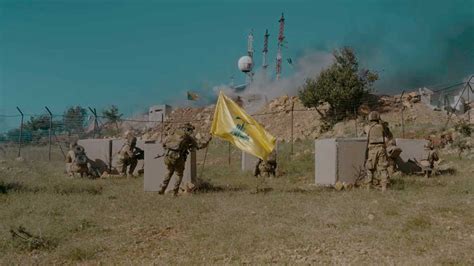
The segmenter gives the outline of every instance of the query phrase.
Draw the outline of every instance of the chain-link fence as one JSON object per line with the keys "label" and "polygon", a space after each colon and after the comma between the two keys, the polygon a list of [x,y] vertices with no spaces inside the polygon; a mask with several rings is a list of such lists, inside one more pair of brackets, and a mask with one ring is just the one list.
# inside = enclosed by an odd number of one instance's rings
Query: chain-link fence
{"label": "chain-link fence", "polygon": [[[317,108],[306,108],[295,98],[288,97],[283,101],[276,101],[268,103],[263,111],[250,114],[280,141],[287,141],[291,147],[291,153],[296,152],[293,144],[297,141],[328,136],[323,133],[329,130],[333,136],[342,137],[355,137],[362,136],[366,122],[365,117],[370,110],[376,109],[380,111],[384,120],[389,121],[391,129],[396,136],[412,138],[425,136],[450,127],[461,118],[471,122],[472,95],[473,91],[470,81],[462,83],[451,85],[435,90],[433,94],[438,93],[438,99],[425,100],[422,92],[418,93],[415,99],[408,94],[403,93],[399,98],[391,97],[374,97],[366,100],[363,104],[347,108],[343,111],[333,110],[329,114],[325,105]],[[53,113],[50,108],[46,107],[44,113],[34,114],[28,113],[17,107],[17,114],[6,114],[0,115],[0,122],[10,125],[19,125],[4,133],[0,133],[0,157],[12,158],[21,157],[34,160],[51,160],[62,159],[68,148],[69,143],[74,140],[86,138],[120,137],[123,132],[128,129],[135,130],[139,135],[149,139],[160,140],[180,125],[184,123],[191,123],[197,127],[197,133],[205,134],[209,132],[210,124],[212,122],[213,108],[183,108],[189,113],[175,114],[159,121],[151,121],[145,116],[134,119],[113,118],[98,114],[96,108],[89,108],[73,107],[60,114]],[[420,102],[438,110],[426,115],[425,119],[420,119],[421,114],[418,109],[409,107],[413,103]],[[344,122],[333,125],[328,115],[338,117],[344,117]],[[454,100],[442,102],[448,97]],[[432,103],[437,101],[441,106]]]}

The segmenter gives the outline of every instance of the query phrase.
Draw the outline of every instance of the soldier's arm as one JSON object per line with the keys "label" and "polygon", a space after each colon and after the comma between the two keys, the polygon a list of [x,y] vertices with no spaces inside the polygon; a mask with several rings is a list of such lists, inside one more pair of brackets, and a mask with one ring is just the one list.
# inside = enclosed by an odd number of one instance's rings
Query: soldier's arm
{"label": "soldier's arm", "polygon": [[384,133],[387,139],[389,140],[393,139],[393,135],[388,126],[388,122],[383,122]]}
{"label": "soldier's arm", "polygon": [[70,154],[70,153],[69,151],[66,155],[65,162],[67,163],[71,163],[72,162],[72,158]]}

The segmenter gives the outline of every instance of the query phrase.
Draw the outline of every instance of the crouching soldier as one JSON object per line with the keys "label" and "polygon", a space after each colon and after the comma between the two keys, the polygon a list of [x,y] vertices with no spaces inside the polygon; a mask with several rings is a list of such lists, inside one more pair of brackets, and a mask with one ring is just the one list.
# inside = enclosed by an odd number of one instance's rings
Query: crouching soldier
{"label": "crouching soldier", "polygon": [[434,170],[434,163],[439,160],[439,156],[436,150],[434,150],[434,146],[431,140],[429,140],[429,141],[425,146],[425,154],[424,159],[420,161],[420,164],[424,173],[426,178],[429,178]]}
{"label": "crouching soldier", "polygon": [[366,161],[365,163],[367,175],[364,182],[367,187],[380,187],[382,191],[386,190],[389,183],[389,179],[390,177],[388,171],[389,164],[386,146],[386,141],[391,140],[393,137],[386,123],[380,120],[380,116],[378,112],[374,111],[369,114],[369,119],[370,123],[366,129],[366,132],[368,139],[366,154]]}
{"label": "crouching soldier", "polygon": [[69,176],[74,177],[76,173],[77,174],[78,174],[82,177],[87,176],[89,171],[88,165],[88,161],[89,161],[86,155],[84,148],[80,145],[77,144],[77,142],[74,142],[70,144],[70,149],[66,155],[66,171]]}
{"label": "crouching soldier", "polygon": [[191,124],[187,123],[179,130],[165,140],[163,146],[165,150],[164,161],[167,168],[167,173],[160,187],[159,194],[164,194],[174,173],[176,173],[177,177],[176,181],[173,187],[173,193],[177,197],[184,173],[185,165],[187,157],[190,151],[207,147],[208,143],[210,142],[211,138],[206,142],[200,145],[193,135],[194,128]]}
{"label": "crouching soldier", "polygon": [[274,149],[270,154],[267,160],[268,161],[265,161],[261,159],[259,159],[255,167],[254,174],[255,177],[263,176],[263,174],[265,174],[267,178],[271,176],[274,177],[276,176],[277,162],[276,153]]}
{"label": "crouching soldier", "polygon": [[[118,154],[117,168],[121,176],[133,177],[133,174],[136,167],[139,159],[143,159],[145,153],[140,148],[136,147],[137,138],[130,134],[126,135],[126,141],[120,150]],[[126,172],[128,167],[128,173]]]}

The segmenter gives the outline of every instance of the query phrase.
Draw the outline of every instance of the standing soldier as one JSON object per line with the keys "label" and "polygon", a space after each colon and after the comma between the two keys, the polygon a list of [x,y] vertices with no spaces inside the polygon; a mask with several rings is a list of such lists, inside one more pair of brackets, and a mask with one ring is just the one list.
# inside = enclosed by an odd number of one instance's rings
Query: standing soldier
{"label": "standing soldier", "polygon": [[173,195],[177,197],[184,173],[186,159],[190,151],[207,147],[208,143],[210,142],[211,138],[204,144],[198,144],[198,142],[192,134],[195,128],[190,123],[186,123],[181,130],[179,130],[165,140],[163,147],[165,150],[165,156],[164,161],[168,171],[160,187],[159,194],[164,194],[167,188],[173,174],[176,172],[177,178],[173,188]]}
{"label": "standing soldier", "polygon": [[[133,174],[138,162],[138,159],[143,155],[143,151],[136,146],[137,138],[133,136],[134,135],[130,134],[126,134],[126,141],[120,150],[118,156],[117,168],[120,173],[120,175],[129,177],[133,177]],[[127,174],[127,169],[128,165],[130,167]]]}
{"label": "standing soldier", "polygon": [[389,165],[386,147],[386,142],[392,139],[393,137],[386,123],[380,120],[380,114],[373,110],[369,115],[369,119],[370,123],[366,129],[366,132],[368,139],[365,164],[367,173],[366,179],[364,183],[369,188],[372,186],[380,186],[383,192],[386,190],[389,183],[389,175],[387,169]]}
{"label": "standing soldier", "polygon": [[425,154],[424,159],[420,161],[420,164],[425,174],[425,177],[428,178],[430,177],[434,169],[434,165],[435,161],[439,161],[439,156],[436,150],[434,150],[434,146],[432,141],[428,139],[428,143],[425,146]]}
{"label": "standing soldier", "polygon": [[70,144],[70,149],[66,155],[66,171],[69,176],[73,177],[76,173],[80,174],[81,177],[88,174],[89,171],[87,163],[88,163],[88,159],[85,153],[85,152],[84,148],[80,145],[79,146],[75,140],[74,142]]}

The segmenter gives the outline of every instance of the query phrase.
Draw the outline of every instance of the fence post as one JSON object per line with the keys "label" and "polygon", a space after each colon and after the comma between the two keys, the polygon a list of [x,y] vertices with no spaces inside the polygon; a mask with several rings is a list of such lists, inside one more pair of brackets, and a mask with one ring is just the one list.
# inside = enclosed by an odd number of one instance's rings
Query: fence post
{"label": "fence post", "polygon": [[354,107],[355,123],[355,137],[358,137],[358,129],[357,125],[358,121],[357,120],[358,118],[357,111],[356,107]]}
{"label": "fence post", "polygon": [[97,113],[95,108],[93,109],[90,107],[87,108],[90,110],[94,117],[94,130],[93,128],[94,133],[93,137],[96,138],[98,125],[97,118],[98,120],[97,115]]}
{"label": "fence post", "polygon": [[402,134],[402,138],[405,138],[405,134],[404,117],[404,111],[405,107],[403,103],[403,96],[405,92],[406,91],[403,91],[400,97],[400,102],[402,106],[401,111],[401,118]]}
{"label": "fence post", "polygon": [[230,166],[231,162],[231,144],[232,143],[228,142],[228,163]]}
{"label": "fence post", "polygon": [[52,137],[52,124],[53,116],[51,112],[47,106],[45,106],[45,108],[49,114],[50,118],[49,125],[49,147],[48,156],[48,160],[51,161],[51,153]]}
{"label": "fence post", "polygon": [[22,139],[23,127],[24,119],[24,115],[23,113],[18,106],[16,107],[19,112],[21,115],[20,134],[19,132],[19,142],[18,153],[17,157],[21,157],[21,153]]}
{"label": "fence post", "polygon": [[164,115],[162,112],[161,117],[161,131],[160,138],[160,142],[163,143],[164,126]]}
{"label": "fence post", "polygon": [[294,102],[292,102],[291,111],[291,153],[289,154],[293,155],[294,151]]}

